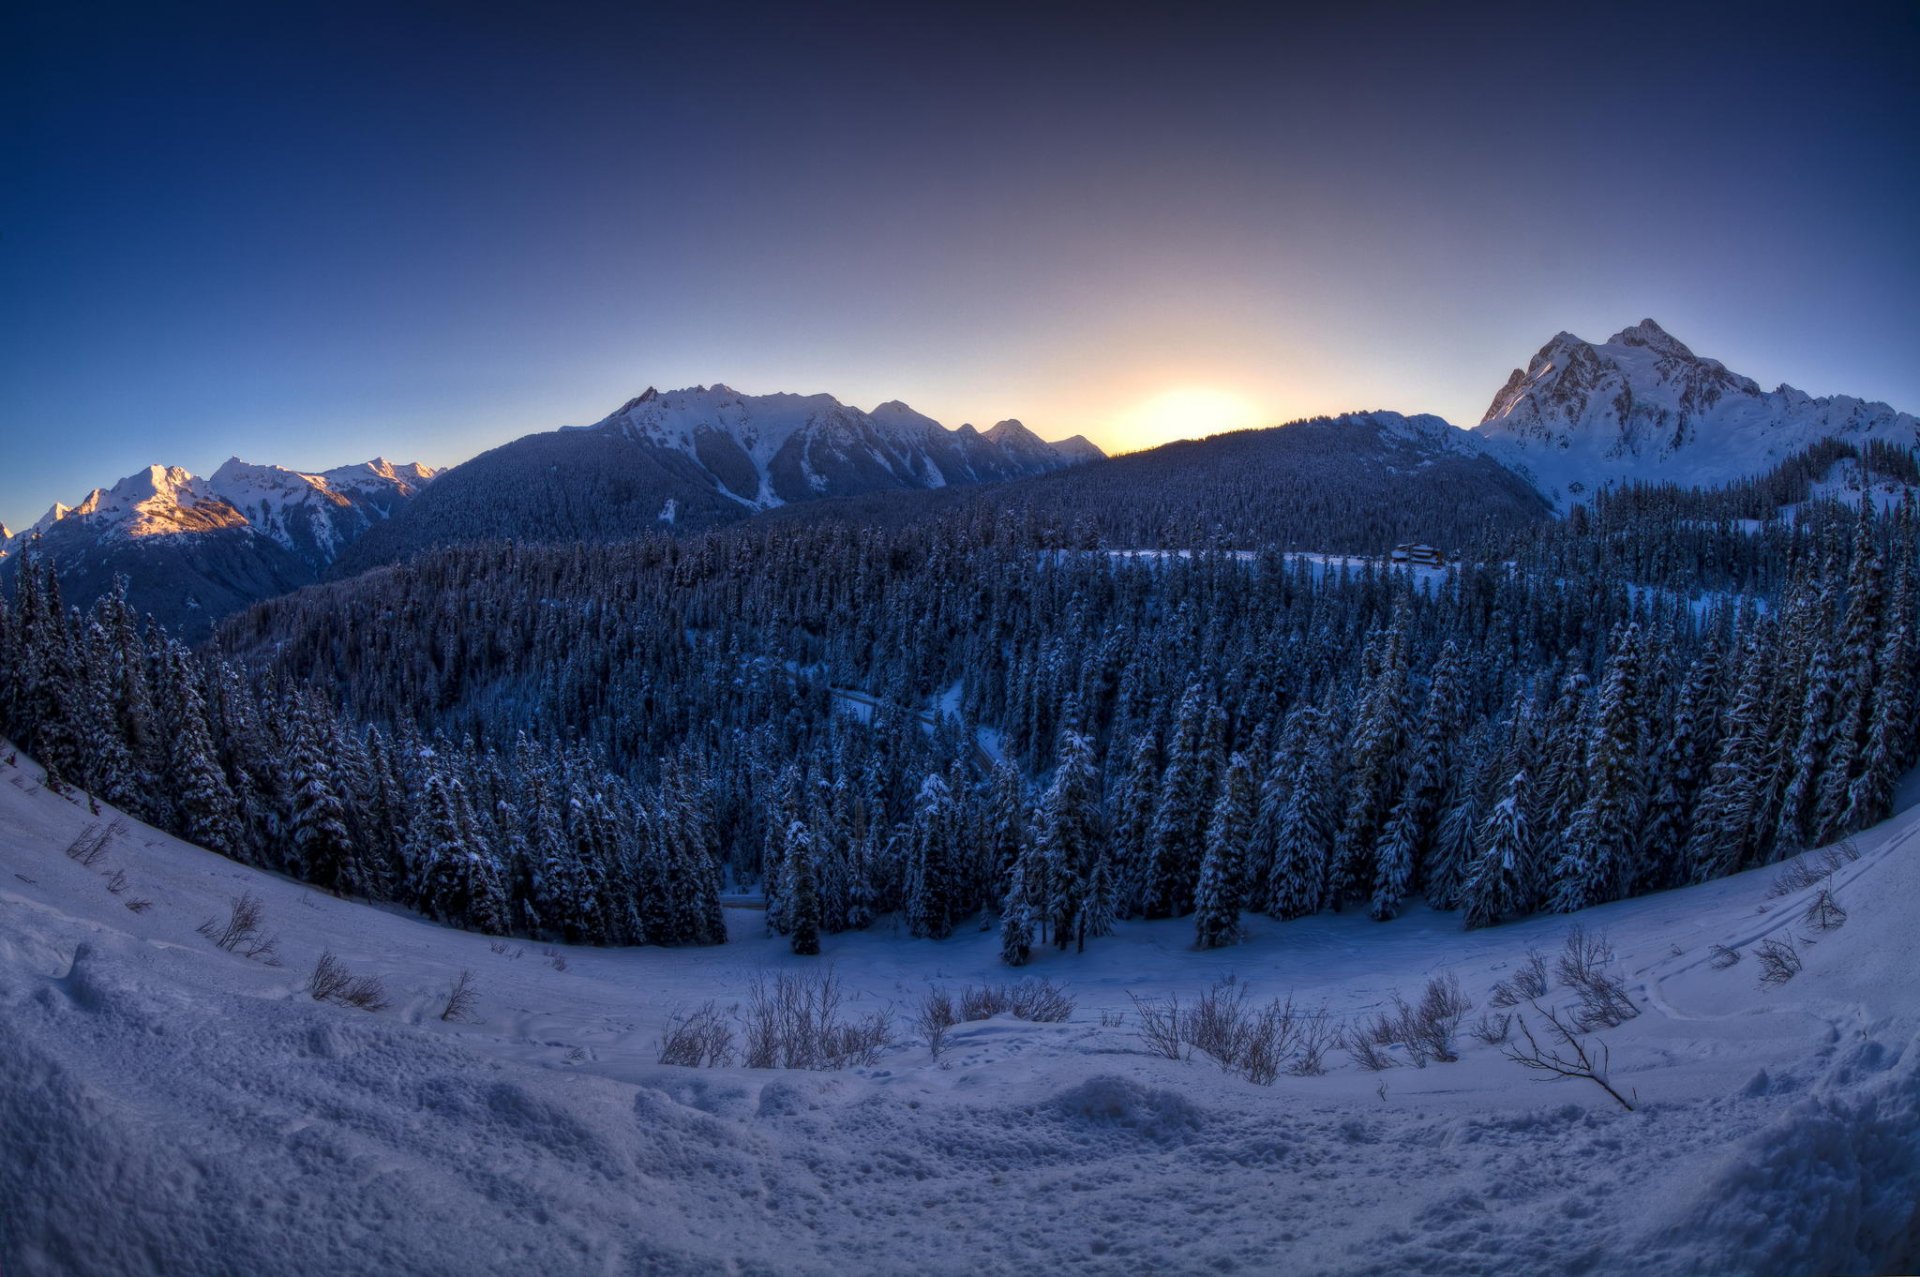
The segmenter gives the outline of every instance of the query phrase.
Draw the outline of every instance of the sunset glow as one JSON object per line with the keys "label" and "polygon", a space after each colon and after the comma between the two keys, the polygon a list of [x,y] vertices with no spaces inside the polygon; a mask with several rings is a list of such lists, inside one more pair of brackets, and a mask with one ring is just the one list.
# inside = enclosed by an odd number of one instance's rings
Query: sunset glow
{"label": "sunset glow", "polygon": [[1253,400],[1234,392],[1204,387],[1181,387],[1163,391],[1123,414],[1107,431],[1113,451],[1133,451],[1182,438],[1198,438],[1227,431],[1277,424],[1278,420],[1267,420]]}

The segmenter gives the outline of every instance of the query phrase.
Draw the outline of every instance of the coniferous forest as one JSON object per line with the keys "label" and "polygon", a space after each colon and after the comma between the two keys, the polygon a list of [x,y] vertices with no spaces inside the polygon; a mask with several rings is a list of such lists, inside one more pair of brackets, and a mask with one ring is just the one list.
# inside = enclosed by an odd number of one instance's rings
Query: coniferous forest
{"label": "coniferous forest", "polygon": [[1813,500],[1756,519],[1797,486],[1792,465],[1766,480],[1714,493],[1634,486],[1597,498],[1562,521],[1490,531],[1443,572],[1229,545],[1186,552],[1117,553],[1066,503],[1045,515],[979,501],[882,522],[769,520],[695,536],[592,545],[464,545],[254,607],[191,652],[110,593],[85,612],[63,606],[55,575],[28,562],[0,616],[0,715],[51,777],[239,860],[472,929],[604,944],[721,942],[721,894],[764,890],[769,926],[803,947],[896,910],[917,937],[996,925],[1016,966],[1038,945],[1084,948],[1126,918],[1192,917],[1198,946],[1234,944],[1244,915],[1360,910],[1385,923],[1418,900],[1476,927],[1706,880],[1837,838],[1883,817],[1897,776],[1917,758],[1916,508]]}

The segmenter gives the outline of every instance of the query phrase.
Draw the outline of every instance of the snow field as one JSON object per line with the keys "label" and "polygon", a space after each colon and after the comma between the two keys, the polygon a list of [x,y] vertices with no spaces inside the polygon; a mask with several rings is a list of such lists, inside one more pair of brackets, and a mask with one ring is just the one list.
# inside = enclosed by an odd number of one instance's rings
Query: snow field
{"label": "snow field", "polygon": [[[1283,924],[1252,917],[1244,945],[1195,952],[1191,920],[1127,925],[1082,955],[1039,949],[1028,973],[999,966],[997,933],[966,928],[946,943],[911,940],[893,923],[825,939],[823,960],[794,958],[752,910],[729,911],[732,944],[712,949],[579,950],[458,933],[240,866],[131,821],[90,868],[60,854],[95,818],[44,789],[24,757],[0,776],[0,1272],[37,1273],[610,1272],[1166,1272],[1875,1272],[1920,1265],[1920,926],[1920,813],[1911,776],[1897,817],[1855,839],[1861,854],[1832,876],[1847,924],[1814,934],[1800,918],[1813,889],[1771,898],[1777,868],[1583,912],[1465,933],[1455,917],[1417,909],[1389,924],[1330,914]],[[1480,1009],[1532,946],[1554,955],[1574,922],[1608,937],[1641,1015],[1598,1036],[1611,1047],[1614,1084],[1638,1097],[1629,1114],[1587,1082],[1538,1083],[1493,1047],[1464,1039],[1459,1063],[1364,1072],[1336,1049],[1326,1074],[1255,1086],[1208,1063],[1151,1057],[1135,1035],[1128,994],[1193,996],[1224,972],[1342,1019],[1361,1017],[1450,970]],[[677,1008],[740,1002],[754,977],[824,963],[850,987],[853,1011],[891,1006],[902,1038],[875,1066],[838,1073],[662,1067],[655,1062],[660,1031]],[[1068,985],[1078,1004],[1067,1023],[1034,1025],[1003,1017],[954,1027],[939,1062],[911,1034],[912,1005],[931,982],[952,988],[1031,975]],[[282,966],[219,951],[194,930],[244,890],[261,898]],[[322,950],[383,981],[392,1006],[375,1014],[313,1002],[303,984]],[[1785,986],[1761,988],[1753,946],[1769,936],[1794,938],[1805,969]],[[441,1022],[446,988],[462,968],[475,972],[480,1000],[473,1023]],[[1740,948],[1740,962],[1716,968],[1713,944]]]}

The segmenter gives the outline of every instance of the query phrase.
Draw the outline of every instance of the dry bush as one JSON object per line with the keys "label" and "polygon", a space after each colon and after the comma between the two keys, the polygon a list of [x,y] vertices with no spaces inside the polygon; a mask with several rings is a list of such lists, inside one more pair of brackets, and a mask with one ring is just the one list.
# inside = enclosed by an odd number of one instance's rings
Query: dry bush
{"label": "dry bush", "polygon": [[1419,1004],[1410,1009],[1401,1003],[1401,1015],[1407,1040],[1419,1042],[1425,1051],[1439,1062],[1448,1063],[1458,1060],[1455,1041],[1460,1025],[1473,1004],[1465,997],[1456,975],[1450,974],[1430,979]]}
{"label": "dry bush", "polygon": [[221,949],[274,966],[279,966],[276,939],[264,932],[264,907],[261,901],[250,893],[244,892],[231,901],[228,919],[209,918],[196,929]]}
{"label": "dry bush", "polygon": [[463,1022],[471,1020],[477,1004],[478,993],[476,980],[473,971],[463,968],[457,975],[450,986],[445,1004],[440,1015],[441,1020],[449,1022]]}
{"label": "dry bush", "polygon": [[1543,1045],[1535,1036],[1524,1015],[1517,1018],[1525,1042],[1510,1044],[1505,1053],[1508,1058],[1526,1068],[1546,1075],[1542,1080],[1578,1078],[1593,1081],[1626,1110],[1633,1111],[1633,1104],[1610,1083],[1610,1052],[1603,1042],[1591,1047],[1554,1011],[1541,1008],[1536,1001],[1532,1009],[1545,1021],[1553,1044]]}
{"label": "dry bush", "polygon": [[322,953],[308,982],[308,991],[314,1000],[353,1007],[371,1012],[386,1009],[390,1004],[385,994],[383,983],[375,976],[354,976],[329,950]]}
{"label": "dry bush", "polygon": [[1393,1067],[1395,1062],[1387,1049],[1375,1040],[1374,1032],[1363,1025],[1358,1027],[1349,1025],[1341,1036],[1340,1044],[1360,1068],[1377,1072]]}
{"label": "dry bush", "polygon": [[1177,996],[1150,999],[1129,993],[1139,1018],[1140,1026],[1137,1032],[1150,1054],[1173,1060],[1182,1059],[1181,1014]]}
{"label": "dry bush", "polygon": [[675,1013],[661,1037],[658,1059],[660,1064],[691,1067],[720,1067],[731,1063],[735,1055],[734,1046],[735,1030],[710,999],[690,1012]]}
{"label": "dry bush", "polygon": [[116,869],[107,882],[107,888],[111,894],[119,895],[125,891],[130,884],[124,869]]}
{"label": "dry bush", "polygon": [[1741,958],[1740,951],[1722,944],[1715,944],[1710,947],[1710,964],[1714,969],[1723,970],[1739,962]]}
{"label": "dry bush", "polygon": [[1252,1013],[1246,1004],[1248,989],[1233,976],[1229,975],[1214,983],[1181,1018],[1180,1027],[1182,1038],[1188,1045],[1213,1057],[1223,1068],[1231,1069],[1239,1058],[1251,1025]]}
{"label": "dry bush", "polygon": [[781,974],[770,984],[757,978],[749,990],[746,1037],[746,1063],[750,1068],[837,1069],[873,1063],[893,1038],[891,1018],[883,1011],[855,1019],[843,1017],[844,990],[833,971],[815,975]]}
{"label": "dry bush", "polygon": [[1600,1027],[1616,1027],[1640,1014],[1627,991],[1624,981],[1609,970],[1615,954],[1605,936],[1593,935],[1576,925],[1567,935],[1564,950],[1558,962],[1558,971],[1564,983],[1575,991],[1579,1005],[1573,1013],[1574,1025],[1579,1032],[1589,1032]]}
{"label": "dry bush", "polygon": [[1061,1022],[1069,1018],[1075,1004],[1066,991],[1049,980],[1037,979],[1010,985],[964,986],[959,997],[957,1021],[980,1021],[1005,1012],[1012,1014],[1015,1018],[1032,1022]]}
{"label": "dry bush", "polygon": [[1415,1066],[1423,1068],[1431,1061],[1450,1063],[1458,1060],[1456,1041],[1460,1026],[1473,1003],[1464,995],[1456,976],[1450,974],[1430,979],[1418,1004],[1410,1004],[1396,993],[1392,1011],[1379,1013],[1348,1036],[1358,1035],[1365,1038],[1368,1059],[1354,1058],[1367,1068],[1377,1067],[1369,1061],[1377,1057],[1390,1060],[1385,1048],[1401,1046]]}
{"label": "dry bush", "polygon": [[123,822],[116,820],[111,825],[91,824],[66,847],[64,855],[84,867],[91,868],[102,858],[112,837],[125,831]]}
{"label": "dry bush", "polygon": [[1317,1076],[1325,1072],[1325,1054],[1339,1042],[1340,1031],[1324,1006],[1315,1012],[1303,1014],[1296,1031],[1294,1059],[1288,1071],[1296,1076]]}
{"label": "dry bush", "polygon": [[1496,1008],[1506,1008],[1539,998],[1547,992],[1549,985],[1547,965],[1543,954],[1538,949],[1529,949],[1525,963],[1507,980],[1496,983],[1489,997],[1490,1005]]}
{"label": "dry bush", "polygon": [[152,900],[136,897],[129,897],[124,903],[127,909],[137,914],[142,914],[153,906]]}
{"label": "dry bush", "polygon": [[1486,1045],[1499,1045],[1507,1041],[1514,1016],[1509,1011],[1496,1014],[1484,1011],[1482,1015],[1468,1031],[1471,1036]]}
{"label": "dry bush", "polygon": [[1789,938],[1769,938],[1756,945],[1755,954],[1761,966],[1760,983],[1764,986],[1776,986],[1789,981],[1802,970],[1802,961],[1795,946]]}
{"label": "dry bush", "polygon": [[1768,898],[1776,898],[1797,893],[1820,883],[1832,869],[1824,863],[1817,863],[1812,855],[1804,855],[1795,858],[1786,865],[1769,886],[1766,894]]}
{"label": "dry bush", "polygon": [[1831,931],[1844,924],[1848,916],[1847,911],[1839,905],[1831,889],[1823,887],[1809,903],[1804,915],[1804,921],[1818,931]]}
{"label": "dry bush", "polygon": [[1075,1003],[1065,990],[1047,979],[1024,981],[1013,988],[1009,1009],[1016,1018],[1031,1022],[1064,1022],[1071,1016]]}
{"label": "dry bush", "polygon": [[309,979],[308,990],[314,1000],[323,1002],[335,1000],[351,980],[351,973],[329,950],[322,953]]}
{"label": "dry bush", "polygon": [[948,1032],[960,1019],[950,994],[942,989],[930,987],[920,1002],[915,1023],[928,1042],[930,1052],[936,1060],[943,1050]]}

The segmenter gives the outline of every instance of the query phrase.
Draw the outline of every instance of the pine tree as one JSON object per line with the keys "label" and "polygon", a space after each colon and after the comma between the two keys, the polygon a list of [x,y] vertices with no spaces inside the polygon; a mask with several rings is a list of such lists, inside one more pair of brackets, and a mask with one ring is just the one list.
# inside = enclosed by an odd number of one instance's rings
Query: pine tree
{"label": "pine tree", "polygon": [[354,851],[348,832],[344,805],[336,790],[320,729],[308,707],[303,704],[296,711],[293,731],[292,806],[290,822],[295,873],[309,883],[339,893],[352,877],[348,866]]}
{"label": "pine tree", "polygon": [[1309,915],[1320,909],[1333,841],[1330,806],[1330,746],[1319,730],[1319,715],[1312,710],[1303,738],[1303,745],[1276,834],[1275,856],[1268,891],[1268,910],[1273,917],[1288,919]]}
{"label": "pine tree", "polygon": [[1089,889],[1101,839],[1098,781],[1091,740],[1071,726],[1060,732],[1058,754],[1052,782],[1041,803],[1036,850],[1044,866],[1047,886],[1046,912],[1057,947],[1064,949],[1072,945],[1083,951],[1087,935]]}
{"label": "pine tree", "polygon": [[1001,941],[1001,961],[1010,966],[1024,966],[1030,959],[1034,940],[1033,911],[1026,892],[1026,864],[1024,860],[1015,864],[1012,873],[1011,884],[1002,904]]}
{"label": "pine tree", "polygon": [[1638,829],[1644,800],[1642,726],[1637,715],[1641,694],[1641,641],[1638,625],[1629,625],[1616,643],[1597,702],[1596,717],[1587,750],[1586,796],[1561,839],[1561,850],[1553,869],[1549,907],[1558,912],[1569,912],[1617,897],[1631,887],[1636,867],[1631,864],[1632,838]]}
{"label": "pine tree", "polygon": [[1254,818],[1255,796],[1251,768],[1243,753],[1232,754],[1209,828],[1207,850],[1201,869],[1196,902],[1196,945],[1202,949],[1236,944],[1240,935],[1243,867]]}
{"label": "pine tree", "polygon": [[956,921],[955,883],[956,851],[954,844],[955,811],[952,796],[945,779],[937,772],[927,774],[915,803],[909,835],[910,859],[907,917],[910,934],[922,938],[943,939],[950,935]]}
{"label": "pine tree", "polygon": [[816,884],[817,868],[813,835],[803,822],[795,821],[786,839],[791,897],[792,925],[791,950],[798,956],[817,956],[820,951],[821,908]]}
{"label": "pine tree", "polygon": [[1463,890],[1466,925],[1470,930],[1491,925],[1522,908],[1530,873],[1526,863],[1529,838],[1526,823],[1528,779],[1524,771],[1513,774],[1505,793],[1488,814],[1480,835],[1482,849]]}
{"label": "pine tree", "polygon": [[1210,713],[1199,684],[1188,687],[1178,713],[1149,839],[1151,869],[1144,904],[1145,915],[1153,919],[1176,916],[1191,912],[1202,850],[1201,839],[1208,813],[1209,766],[1202,753]]}

